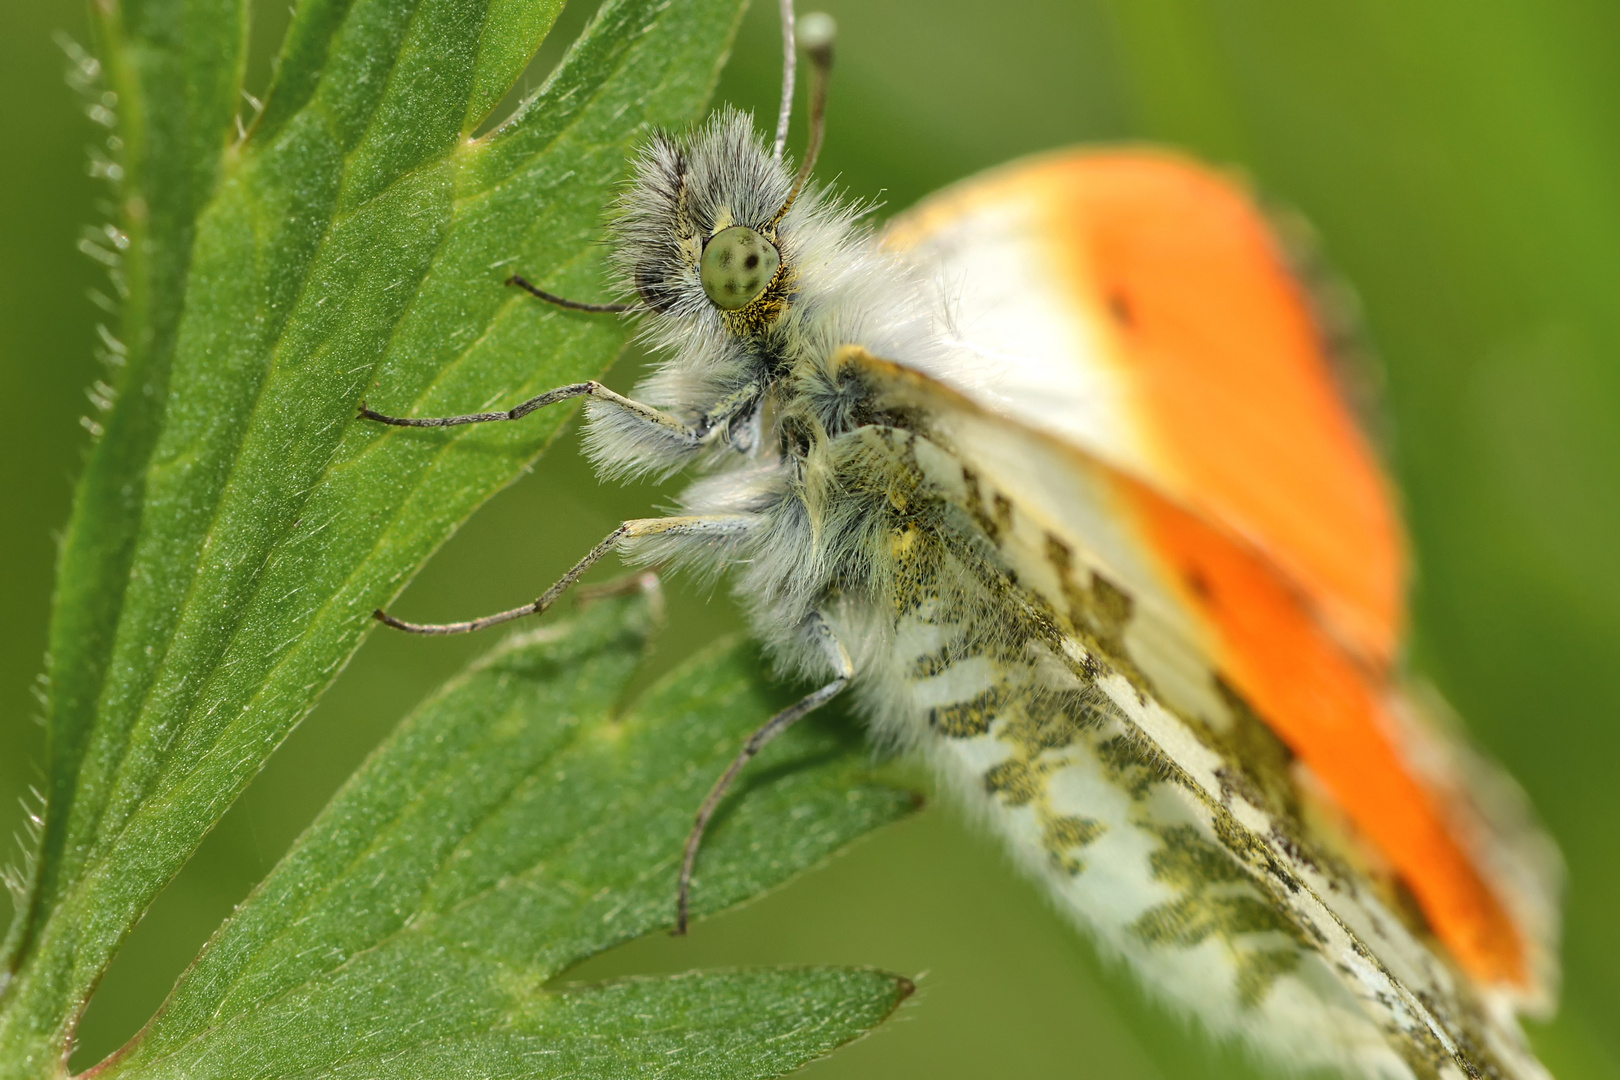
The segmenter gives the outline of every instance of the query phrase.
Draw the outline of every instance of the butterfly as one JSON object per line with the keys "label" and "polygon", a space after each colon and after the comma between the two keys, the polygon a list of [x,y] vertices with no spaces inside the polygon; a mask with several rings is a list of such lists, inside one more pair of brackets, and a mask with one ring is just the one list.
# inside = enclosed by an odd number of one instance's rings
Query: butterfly
{"label": "butterfly", "polygon": [[[1313,302],[1263,213],[1238,182],[1170,152],[1142,148],[1066,151],[1011,164],[934,196],[875,234],[858,209],[813,182],[833,49],[830,19],[794,16],[784,0],[785,86],[775,145],[761,141],[750,115],[724,109],[690,134],[653,134],[611,216],[612,266],[630,303],[576,303],[514,278],[542,300],[586,311],[631,313],[659,366],[629,397],[592,382],[564,386],[503,411],[421,419],[361,409],[370,421],[425,428],[513,420],[565,399],[587,398],[587,448],[605,477],[696,473],[674,516],[625,521],[534,603],[465,623],[412,624],[378,611],[390,626],[425,634],[471,631],[544,611],[603,556],[729,576],[757,634],[781,665],[819,687],[756,731],[698,812],[680,875],[677,928],[684,927],[703,829],[737,774],[777,734],[839,694],[852,695],[878,741],[921,756],[1073,919],[1169,1002],[1280,1063],[1382,1077],[1545,1077],[1515,1018],[1550,1010],[1556,990],[1558,857],[1508,777],[1469,749],[1440,702],[1401,669],[1406,553],[1393,492],[1343,396]],[[797,171],[783,161],[793,90],[794,26],[812,63],[810,143]]]}

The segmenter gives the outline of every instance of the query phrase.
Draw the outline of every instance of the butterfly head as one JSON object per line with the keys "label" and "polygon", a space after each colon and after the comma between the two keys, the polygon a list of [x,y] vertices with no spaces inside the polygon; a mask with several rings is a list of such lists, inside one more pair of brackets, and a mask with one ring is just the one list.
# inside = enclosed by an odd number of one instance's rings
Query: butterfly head
{"label": "butterfly head", "polygon": [[798,20],[803,47],[813,62],[809,145],[796,175],[781,158],[791,100],[793,51],[787,53],[784,102],[774,150],[759,140],[750,114],[723,109],[704,126],[684,137],[656,133],[638,162],[628,192],[621,198],[614,227],[618,265],[647,311],[682,322],[717,325],[742,338],[766,335],[786,309],[794,283],[795,227],[809,205],[794,213],[816,161],[823,135],[827,77],[831,64],[834,29],[830,18],[815,13]]}
{"label": "butterfly head", "polygon": [[793,266],[792,223],[781,213],[794,189],[794,178],[759,140],[750,115],[725,109],[687,136],[656,133],[638,160],[630,186],[620,200],[614,224],[615,256],[620,270],[646,310],[696,329],[705,325],[748,335],[765,331],[782,314],[789,296]]}

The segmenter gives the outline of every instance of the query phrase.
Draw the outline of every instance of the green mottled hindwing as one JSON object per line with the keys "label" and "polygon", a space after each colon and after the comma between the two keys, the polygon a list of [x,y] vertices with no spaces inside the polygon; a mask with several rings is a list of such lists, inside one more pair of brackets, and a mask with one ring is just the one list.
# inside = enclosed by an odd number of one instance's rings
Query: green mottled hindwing
{"label": "green mottled hindwing", "polygon": [[920,748],[945,784],[1008,843],[1017,860],[1109,954],[1125,958],[1155,991],[1213,1028],[1297,1065],[1392,1077],[1546,1077],[1514,1027],[1498,1021],[1455,970],[1301,826],[1284,751],[1210,668],[1114,521],[1104,490],[1069,456],[909,375],[877,369],[870,378],[892,378],[906,427],[868,426],[850,436],[836,466],[842,491],[880,502],[885,528],[869,557],[883,568],[894,645],[866,689],[874,712],[893,737]]}

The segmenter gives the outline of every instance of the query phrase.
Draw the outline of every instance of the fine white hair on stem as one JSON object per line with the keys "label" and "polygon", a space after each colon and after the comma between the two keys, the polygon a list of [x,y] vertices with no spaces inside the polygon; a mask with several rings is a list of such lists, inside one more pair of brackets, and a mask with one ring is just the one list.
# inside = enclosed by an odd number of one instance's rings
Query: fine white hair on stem
{"label": "fine white hair on stem", "polygon": [[793,101],[796,63],[795,20],[793,0],[780,0],[780,17],[782,29],[784,55],[783,70],[783,87],[773,154],[773,160],[780,161],[783,157],[790,124]]}

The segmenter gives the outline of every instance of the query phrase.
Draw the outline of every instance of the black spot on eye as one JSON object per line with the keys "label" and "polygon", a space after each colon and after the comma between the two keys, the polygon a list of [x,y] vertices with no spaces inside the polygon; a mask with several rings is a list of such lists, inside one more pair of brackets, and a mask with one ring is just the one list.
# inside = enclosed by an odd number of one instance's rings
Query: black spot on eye
{"label": "black spot on eye", "polygon": [[1197,598],[1207,603],[1214,599],[1213,587],[1200,567],[1191,566],[1184,569],[1184,579],[1188,588]]}
{"label": "black spot on eye", "polygon": [[1128,295],[1122,290],[1115,289],[1108,294],[1107,303],[1111,315],[1117,324],[1126,329],[1134,328],[1136,324],[1136,313]]}
{"label": "black spot on eye", "polygon": [[750,270],[756,269],[759,265],[760,261],[760,256],[756,253],[750,253],[744,263],[745,267]]}

